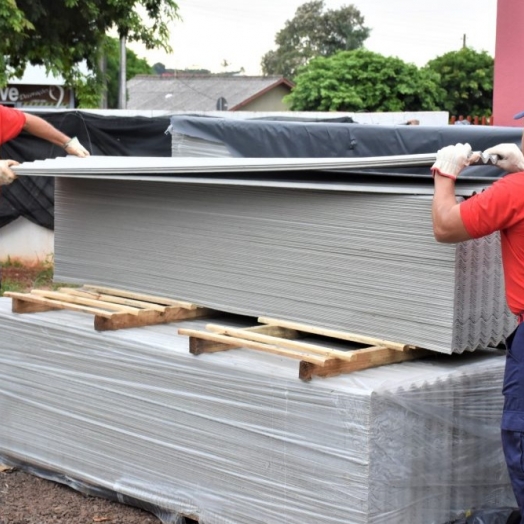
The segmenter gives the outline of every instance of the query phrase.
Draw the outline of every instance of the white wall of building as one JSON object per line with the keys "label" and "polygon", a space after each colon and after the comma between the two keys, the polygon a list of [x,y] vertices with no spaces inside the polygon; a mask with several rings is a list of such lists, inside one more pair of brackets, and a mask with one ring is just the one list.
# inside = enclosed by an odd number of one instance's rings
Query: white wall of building
{"label": "white wall of building", "polygon": [[19,260],[29,264],[46,261],[54,254],[54,232],[33,223],[22,217],[20,217],[4,227],[0,228],[0,261],[13,260]]}

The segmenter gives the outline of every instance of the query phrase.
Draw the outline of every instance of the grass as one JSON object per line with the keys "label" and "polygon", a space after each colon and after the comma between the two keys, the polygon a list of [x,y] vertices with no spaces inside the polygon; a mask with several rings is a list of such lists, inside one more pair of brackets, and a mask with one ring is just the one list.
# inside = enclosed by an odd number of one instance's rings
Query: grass
{"label": "grass", "polygon": [[53,282],[54,270],[54,265],[51,257],[45,260],[30,264],[8,257],[5,261],[0,262],[0,297],[7,291],[16,292],[27,292],[34,288],[43,289],[50,289],[55,290],[65,285]]}
{"label": "grass", "polygon": [[6,260],[2,262],[0,262],[0,268],[22,268],[26,267],[26,263],[25,265],[21,260],[16,259],[12,259],[9,255]]}
{"label": "grass", "polygon": [[0,296],[3,296],[5,292],[24,292],[28,291],[26,285],[16,280],[7,279],[0,281]]}

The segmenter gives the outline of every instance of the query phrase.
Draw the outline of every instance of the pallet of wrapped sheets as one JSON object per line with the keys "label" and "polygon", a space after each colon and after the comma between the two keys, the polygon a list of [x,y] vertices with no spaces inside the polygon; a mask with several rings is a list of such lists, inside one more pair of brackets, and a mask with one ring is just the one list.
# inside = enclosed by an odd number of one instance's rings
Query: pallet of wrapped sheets
{"label": "pallet of wrapped sheets", "polygon": [[[8,298],[0,298],[0,320],[3,332],[0,355],[0,460],[31,465],[34,471],[52,472],[78,489],[84,485],[97,486],[100,492],[115,492],[153,508],[166,519],[186,515],[207,524],[285,522],[289,524],[401,524],[418,522],[441,524],[471,508],[512,505],[512,494],[499,441],[500,393],[504,362],[502,352],[486,351],[449,356],[435,355],[428,360],[404,362],[307,383],[296,379],[296,369],[290,359],[248,350],[193,356],[187,350],[187,338],[177,335],[177,326],[162,325],[107,332],[94,331],[91,316],[67,310],[24,315],[12,314]],[[203,320],[181,322],[178,326],[199,327]]]}
{"label": "pallet of wrapped sheets", "polygon": [[[16,171],[22,174],[44,174],[57,176],[55,203],[55,280],[68,283],[88,283],[175,298],[210,308],[246,316],[279,318],[394,341],[444,353],[460,353],[499,344],[515,327],[515,319],[506,306],[498,234],[452,246],[435,242],[431,222],[432,180],[374,186],[370,182],[337,184],[330,190],[298,181],[286,187],[256,186],[257,181],[270,173],[284,178],[292,170],[311,161],[312,169],[335,169],[343,164],[352,165],[352,159],[149,159],[146,166],[137,158],[119,159],[93,158],[34,163],[34,169]],[[465,196],[486,186],[476,182],[459,191]],[[238,177],[238,185],[223,185],[221,181]],[[251,185],[244,185],[244,176],[249,176]],[[125,179],[125,171],[137,179]],[[207,172],[205,183],[198,177]],[[320,182],[325,171],[317,171]]]}

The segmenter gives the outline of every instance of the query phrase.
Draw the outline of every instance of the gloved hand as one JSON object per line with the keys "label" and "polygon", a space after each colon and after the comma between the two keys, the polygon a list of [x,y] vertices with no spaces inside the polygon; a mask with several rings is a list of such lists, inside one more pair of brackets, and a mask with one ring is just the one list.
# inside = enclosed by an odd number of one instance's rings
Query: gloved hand
{"label": "gloved hand", "polygon": [[501,158],[496,163],[497,166],[510,173],[524,171],[524,155],[517,145],[513,144],[501,144],[485,150],[484,154],[492,155],[496,155]]}
{"label": "gloved hand", "polygon": [[2,160],[0,163],[0,185],[7,185],[14,181],[16,177],[15,173],[11,170],[11,166],[16,166],[20,164],[16,161],[12,160]]}
{"label": "gloved hand", "polygon": [[68,154],[74,155],[80,157],[87,157],[91,155],[80,143],[76,136],[70,140],[64,144],[64,148]]}
{"label": "gloved hand", "polygon": [[431,168],[433,175],[437,174],[455,180],[463,168],[479,159],[479,153],[472,153],[472,149],[470,145],[457,143],[455,146],[447,146],[439,150],[437,153],[436,161]]}

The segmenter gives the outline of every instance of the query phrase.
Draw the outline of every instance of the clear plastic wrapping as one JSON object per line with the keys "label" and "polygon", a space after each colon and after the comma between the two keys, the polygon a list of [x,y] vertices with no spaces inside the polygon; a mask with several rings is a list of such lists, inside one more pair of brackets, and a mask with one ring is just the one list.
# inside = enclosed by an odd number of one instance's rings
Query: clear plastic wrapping
{"label": "clear plastic wrapping", "polygon": [[498,426],[502,407],[501,388],[504,358],[501,351],[432,357],[309,382],[299,381],[297,361],[244,349],[194,356],[188,352],[188,339],[177,334],[178,327],[202,327],[203,320],[109,332],[95,332],[91,316],[64,310],[18,316],[10,311],[10,300],[0,298],[0,321],[3,333],[0,345],[0,455],[86,486],[153,508],[166,524],[190,514],[202,524],[276,523],[299,524],[365,524],[445,523],[471,509],[514,506],[501,448]]}

